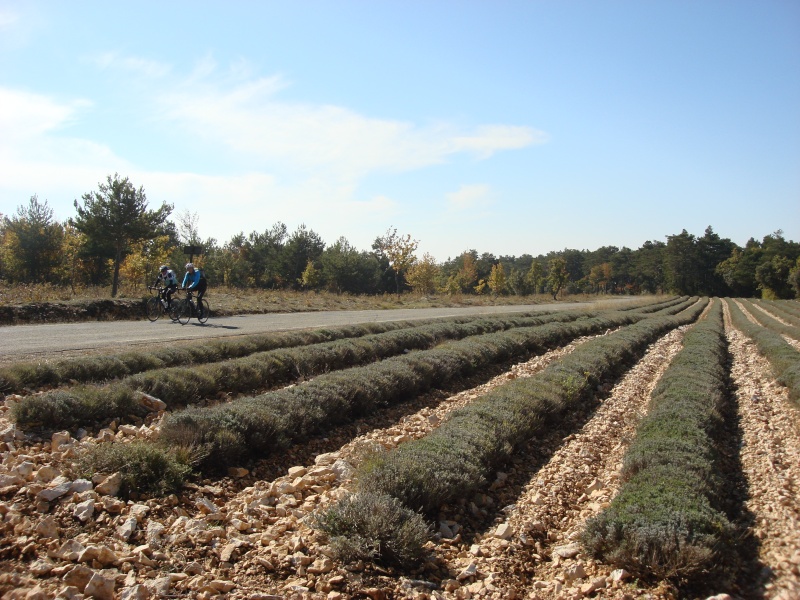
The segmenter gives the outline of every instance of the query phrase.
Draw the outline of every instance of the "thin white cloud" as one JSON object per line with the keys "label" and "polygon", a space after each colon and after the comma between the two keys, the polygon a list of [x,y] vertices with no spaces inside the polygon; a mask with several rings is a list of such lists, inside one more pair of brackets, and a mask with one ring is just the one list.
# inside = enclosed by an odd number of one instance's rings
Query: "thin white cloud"
{"label": "thin white cloud", "polygon": [[286,102],[279,99],[279,92],[289,84],[280,76],[233,82],[215,80],[217,67],[213,60],[205,59],[184,84],[159,96],[162,119],[169,124],[178,124],[189,134],[212,144],[220,144],[253,160],[309,171],[328,170],[343,179],[356,180],[373,171],[407,171],[443,163],[456,154],[467,153],[484,160],[500,150],[515,149],[546,142],[546,134],[529,127],[505,125],[487,125],[464,131],[449,125],[420,126],[410,122],[366,116],[344,107]]}
{"label": "thin white cloud", "polygon": [[160,78],[169,74],[172,69],[171,65],[150,59],[134,56],[121,56],[115,52],[105,52],[93,56],[88,60],[102,70],[121,70],[131,73],[138,74],[147,78]]}
{"label": "thin white cloud", "polygon": [[7,144],[12,140],[18,141],[37,137],[66,125],[74,118],[79,111],[91,106],[90,101],[78,99],[65,103],[49,97],[24,91],[0,87],[0,135],[5,139],[3,144]]}
{"label": "thin white cloud", "polygon": [[460,212],[488,206],[491,202],[491,190],[490,186],[483,184],[474,184],[470,185],[462,185],[458,191],[446,194],[447,205],[449,209]]}
{"label": "thin white cloud", "polygon": [[530,145],[546,143],[550,138],[546,133],[527,127],[499,125],[480,126],[473,134],[454,137],[454,145],[457,151],[471,151],[477,154],[482,159],[488,158],[499,150],[520,149]]}

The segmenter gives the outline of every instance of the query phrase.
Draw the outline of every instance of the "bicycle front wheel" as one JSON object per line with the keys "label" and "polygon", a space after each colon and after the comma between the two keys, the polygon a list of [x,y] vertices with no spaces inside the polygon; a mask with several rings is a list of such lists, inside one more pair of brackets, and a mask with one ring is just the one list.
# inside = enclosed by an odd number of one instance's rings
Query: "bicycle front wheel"
{"label": "bicycle front wheel", "polygon": [[210,314],[210,310],[208,302],[204,299],[202,299],[199,308],[200,312],[197,317],[198,321],[203,324],[207,322]]}
{"label": "bicycle front wheel", "polygon": [[177,322],[181,313],[183,301],[181,300],[173,300],[170,306],[169,311],[169,316],[172,322]]}
{"label": "bicycle front wheel", "polygon": [[156,296],[149,299],[146,306],[147,312],[147,318],[152,322],[156,321],[160,317],[163,312],[163,307],[161,303],[160,298]]}
{"label": "bicycle front wheel", "polygon": [[181,300],[181,305],[179,310],[177,319],[182,325],[186,325],[189,321],[192,315],[192,306],[187,300]]}

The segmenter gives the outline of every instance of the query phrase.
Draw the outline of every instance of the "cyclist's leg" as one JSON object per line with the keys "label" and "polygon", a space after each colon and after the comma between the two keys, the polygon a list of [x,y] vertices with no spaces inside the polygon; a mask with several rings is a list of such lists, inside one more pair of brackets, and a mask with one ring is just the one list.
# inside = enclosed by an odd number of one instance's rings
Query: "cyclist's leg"
{"label": "cyclist's leg", "polygon": [[206,292],[207,286],[202,285],[198,287],[196,299],[197,301],[197,305],[198,315],[202,316],[203,313],[202,300]]}

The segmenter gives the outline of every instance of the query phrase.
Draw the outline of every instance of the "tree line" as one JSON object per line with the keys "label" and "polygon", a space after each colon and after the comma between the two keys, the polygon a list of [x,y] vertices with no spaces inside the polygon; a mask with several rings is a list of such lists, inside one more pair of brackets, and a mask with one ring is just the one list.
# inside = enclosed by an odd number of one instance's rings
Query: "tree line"
{"label": "tree line", "polygon": [[502,256],[470,249],[441,263],[428,254],[417,256],[418,241],[392,228],[377,237],[368,251],[355,248],[344,236],[329,244],[304,224],[291,231],[280,221],[263,230],[237,234],[225,243],[199,237],[197,213],[183,212],[173,216],[174,207],[167,203],[150,210],[144,190],[116,174],[74,202],[76,215],[59,223],[47,203],[34,195],[12,215],[0,215],[0,279],[10,283],[47,283],[72,287],[109,286],[114,297],[122,285],[134,290],[153,281],[159,264],[171,264],[177,270],[187,260],[183,250],[190,245],[203,249],[195,261],[202,268],[212,285],[268,289],[325,290],[338,293],[367,294],[400,293],[411,290],[424,294],[552,294],[620,294],[665,293],[769,298],[774,299],[800,298],[800,243],[785,239],[780,229],[759,241],[752,238],[742,247],[718,235],[710,225],[700,237],[686,232],[666,236],[666,241],[647,241],[638,249],[605,246],[594,250],[565,249],[541,255]]}

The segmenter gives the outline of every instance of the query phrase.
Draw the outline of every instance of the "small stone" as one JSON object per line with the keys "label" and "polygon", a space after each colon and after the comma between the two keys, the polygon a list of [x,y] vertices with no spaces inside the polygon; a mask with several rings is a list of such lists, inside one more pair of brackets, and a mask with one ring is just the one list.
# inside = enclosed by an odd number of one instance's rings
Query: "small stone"
{"label": "small stone", "polygon": [[494,532],[494,536],[503,540],[507,540],[513,537],[514,532],[510,524],[506,523],[501,523]]}
{"label": "small stone", "polygon": [[119,600],[148,600],[150,597],[150,593],[144,585],[137,585],[139,584],[123,588],[119,593]]}
{"label": "small stone", "polygon": [[55,538],[59,537],[59,530],[55,518],[51,515],[46,517],[36,526],[35,531],[38,535],[48,538]]}
{"label": "small stone", "polygon": [[95,502],[93,499],[89,499],[76,505],[73,510],[73,516],[84,523],[91,519],[94,513],[95,507]]}
{"label": "small stone", "polygon": [[70,433],[67,431],[60,431],[52,434],[51,443],[51,451],[55,452],[59,450],[62,445],[67,444],[72,440]]}
{"label": "small stone", "polygon": [[228,593],[236,588],[236,584],[230,581],[218,580],[214,580],[209,583],[209,586],[221,593]]}
{"label": "small stone", "polygon": [[40,577],[49,573],[53,568],[55,566],[53,562],[46,558],[42,559],[38,559],[33,562],[29,565],[28,569],[34,576]]}
{"label": "small stone", "polygon": [[85,595],[96,598],[98,600],[113,600],[115,584],[114,579],[108,578],[96,572],[95,572],[86,586],[84,590]]}
{"label": "small stone", "polygon": [[553,549],[553,553],[565,559],[574,558],[580,551],[580,545],[577,543],[571,543],[571,544],[560,546],[558,546]]}
{"label": "small stone", "polygon": [[65,584],[76,587],[81,590],[85,588],[94,574],[94,571],[85,565],[78,565],[66,572],[62,579]]}
{"label": "small stone", "polygon": [[470,563],[470,565],[463,570],[458,574],[456,580],[461,581],[473,577],[477,574],[477,567],[476,563]]}
{"label": "small stone", "polygon": [[111,496],[117,496],[121,487],[122,479],[122,475],[118,472],[109,476],[96,486],[95,491],[100,494]]}
{"label": "small stone", "polygon": [[611,577],[612,581],[616,582],[620,582],[630,577],[630,573],[629,573],[624,569],[617,569],[611,572]]}
{"label": "small stone", "polygon": [[152,412],[158,412],[166,410],[167,404],[161,400],[155,397],[142,392],[139,400],[140,404]]}
{"label": "small stone", "polygon": [[116,531],[119,538],[125,541],[129,540],[130,538],[136,530],[137,526],[137,521],[134,517],[130,517],[123,522],[123,524],[117,527]]}
{"label": "small stone", "polygon": [[51,502],[63,496],[69,492],[72,484],[73,483],[63,477],[57,477],[52,480],[49,487],[42,490],[36,495],[37,499],[47,502]]}
{"label": "small stone", "polygon": [[582,579],[586,577],[586,573],[584,567],[581,563],[577,563],[566,568],[564,572],[564,577],[567,582],[571,582],[578,579]]}
{"label": "small stone", "polygon": [[250,473],[248,469],[240,467],[230,467],[228,470],[228,476],[238,479],[245,477]]}

